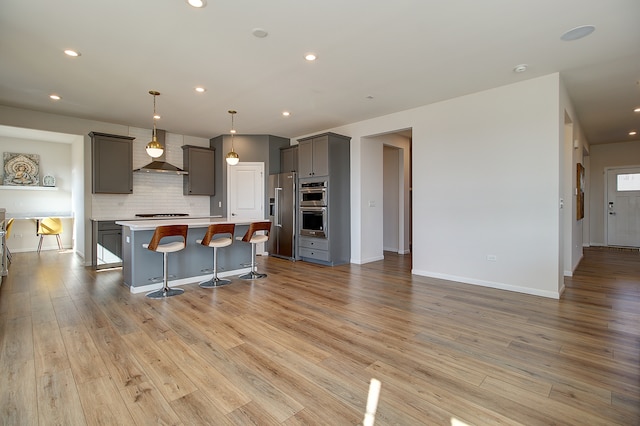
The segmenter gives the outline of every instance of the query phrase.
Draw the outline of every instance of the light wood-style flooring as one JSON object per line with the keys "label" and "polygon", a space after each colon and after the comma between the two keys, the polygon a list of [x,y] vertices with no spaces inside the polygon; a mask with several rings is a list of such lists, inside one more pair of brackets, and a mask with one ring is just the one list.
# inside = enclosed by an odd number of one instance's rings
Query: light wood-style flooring
{"label": "light wood-style flooring", "polygon": [[143,295],[132,295],[122,283],[121,270],[97,272],[83,266],[73,253],[14,253],[10,273],[0,288],[0,423],[6,425],[151,425],[354,425],[362,422],[370,379],[377,378],[382,384],[375,425],[450,425],[454,419],[472,425],[640,425],[640,252],[590,247],[560,301],[410,275],[410,257],[386,253],[384,262],[330,268],[273,258],[259,258],[259,269],[269,276],[254,282],[236,280],[232,285],[210,290],[187,284],[185,294],[165,300],[149,300]]}

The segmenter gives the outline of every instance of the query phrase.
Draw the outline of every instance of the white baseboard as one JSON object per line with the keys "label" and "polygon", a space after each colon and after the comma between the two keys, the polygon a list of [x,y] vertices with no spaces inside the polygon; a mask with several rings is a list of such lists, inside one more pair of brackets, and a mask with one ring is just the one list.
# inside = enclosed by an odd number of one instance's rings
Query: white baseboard
{"label": "white baseboard", "polygon": [[451,281],[467,284],[481,286],[485,287],[511,291],[526,294],[538,296],[555,299],[559,299],[561,292],[555,292],[516,286],[509,284],[493,282],[490,281],[473,279],[465,277],[454,276],[446,274],[435,273],[428,271],[416,270],[412,270],[412,274]]}

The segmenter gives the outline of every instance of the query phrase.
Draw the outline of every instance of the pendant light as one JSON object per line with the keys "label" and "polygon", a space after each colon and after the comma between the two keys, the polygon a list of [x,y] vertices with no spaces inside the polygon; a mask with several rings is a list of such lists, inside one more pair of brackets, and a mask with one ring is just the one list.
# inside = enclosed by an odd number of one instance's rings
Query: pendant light
{"label": "pendant light", "polygon": [[232,145],[231,150],[226,156],[226,160],[227,164],[233,166],[239,163],[239,156],[234,150],[234,135],[236,131],[234,127],[234,115],[238,112],[234,110],[229,110],[228,113],[231,114],[231,119],[232,127],[230,131],[231,135],[231,141]]}
{"label": "pendant light", "polygon": [[160,93],[156,91],[148,91],[153,97],[153,127],[152,140],[147,144],[145,149],[147,153],[150,157],[155,158],[159,157],[163,154],[164,150],[163,146],[157,141],[156,130],[156,121],[159,117],[156,113],[156,96],[160,96]]}

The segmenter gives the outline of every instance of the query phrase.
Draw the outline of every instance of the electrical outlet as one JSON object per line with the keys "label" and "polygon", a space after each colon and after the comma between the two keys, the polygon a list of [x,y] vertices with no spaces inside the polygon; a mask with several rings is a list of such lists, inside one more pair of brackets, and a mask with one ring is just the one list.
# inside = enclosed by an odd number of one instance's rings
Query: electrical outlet
{"label": "electrical outlet", "polygon": [[497,256],[495,255],[487,255],[487,261],[497,261]]}

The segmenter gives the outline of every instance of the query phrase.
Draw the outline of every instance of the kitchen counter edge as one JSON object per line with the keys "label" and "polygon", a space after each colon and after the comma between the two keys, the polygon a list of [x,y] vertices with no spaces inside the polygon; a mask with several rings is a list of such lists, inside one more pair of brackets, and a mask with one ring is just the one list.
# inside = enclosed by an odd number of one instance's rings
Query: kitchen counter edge
{"label": "kitchen counter edge", "polygon": [[117,225],[121,225],[129,228],[133,231],[150,230],[155,230],[155,227],[169,225],[187,225],[191,228],[207,227],[211,224],[220,223],[232,223],[238,225],[248,225],[253,222],[260,221],[266,221],[266,219],[230,219],[222,217],[190,218],[179,218],[163,219],[137,220],[119,220],[115,222]]}

